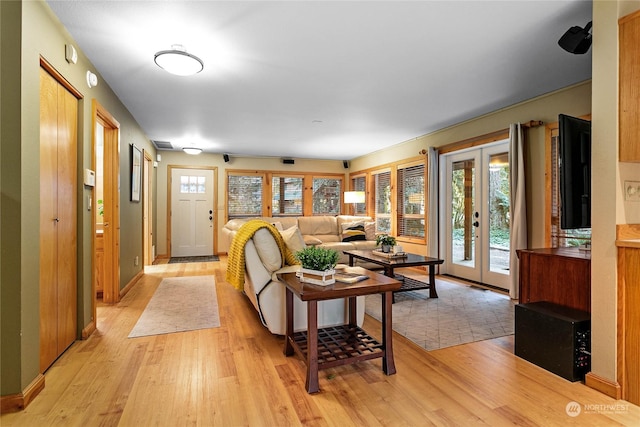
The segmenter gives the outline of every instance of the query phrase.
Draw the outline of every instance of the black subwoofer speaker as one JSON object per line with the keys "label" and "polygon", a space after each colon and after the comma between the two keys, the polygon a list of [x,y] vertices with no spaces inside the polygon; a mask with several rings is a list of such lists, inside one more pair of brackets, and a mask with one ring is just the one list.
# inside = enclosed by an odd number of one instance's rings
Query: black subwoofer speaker
{"label": "black subwoofer speaker", "polygon": [[583,380],[586,373],[590,371],[590,314],[583,311],[547,302],[533,302],[535,303],[519,304],[515,306],[515,354],[520,357],[570,381]]}

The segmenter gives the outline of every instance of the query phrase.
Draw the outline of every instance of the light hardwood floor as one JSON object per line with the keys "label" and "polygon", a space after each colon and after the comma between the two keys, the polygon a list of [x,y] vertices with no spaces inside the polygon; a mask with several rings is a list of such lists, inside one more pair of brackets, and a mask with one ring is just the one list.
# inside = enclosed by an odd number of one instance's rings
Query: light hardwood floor
{"label": "light hardwood floor", "polygon": [[[427,352],[394,333],[394,344],[397,375],[384,376],[379,359],[320,372],[320,394],[308,395],[305,391],[305,367],[297,356],[287,358],[282,354],[283,338],[271,335],[261,324],[248,299],[224,281],[225,258],[220,262],[158,265],[148,268],[147,272],[118,305],[100,307],[98,311],[98,330],[87,340],[77,342],[46,372],[46,387],[23,412],[2,415],[1,426],[294,426],[419,426],[438,425],[603,426],[616,425],[639,426],[640,408],[623,401],[616,401],[578,382],[572,383],[545,371],[513,355],[513,337],[507,337]],[[163,277],[212,274],[216,276],[221,328],[130,339],[127,336]],[[380,323],[367,316],[364,328],[379,337]],[[566,407],[575,401],[581,412],[576,418],[567,415]]]}

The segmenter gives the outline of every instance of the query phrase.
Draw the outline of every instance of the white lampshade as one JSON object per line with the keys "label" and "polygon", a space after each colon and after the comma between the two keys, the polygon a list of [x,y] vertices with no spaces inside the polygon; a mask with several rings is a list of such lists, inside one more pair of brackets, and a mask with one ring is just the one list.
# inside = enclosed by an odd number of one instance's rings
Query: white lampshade
{"label": "white lampshade", "polygon": [[344,192],[344,202],[347,203],[364,203],[365,201],[365,192],[361,191],[346,191],[348,192]]}
{"label": "white lampshade", "polygon": [[166,50],[157,52],[154,57],[155,64],[172,74],[182,76],[187,76],[196,74],[203,70],[203,63],[201,59],[194,55],[187,53],[185,49],[180,45],[173,45],[171,50]]}
{"label": "white lampshade", "polygon": [[192,155],[197,155],[201,153],[202,151],[202,149],[193,147],[184,147],[183,150],[186,153]]}

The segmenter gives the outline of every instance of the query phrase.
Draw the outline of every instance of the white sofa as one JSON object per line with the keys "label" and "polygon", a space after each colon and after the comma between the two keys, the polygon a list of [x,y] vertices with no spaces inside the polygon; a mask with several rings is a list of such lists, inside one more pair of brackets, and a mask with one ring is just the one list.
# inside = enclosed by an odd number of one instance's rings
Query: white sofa
{"label": "white sofa", "polygon": [[[375,237],[375,225],[371,217],[363,216],[337,215],[337,216],[280,217],[247,218],[230,220],[224,226],[221,233],[220,252],[227,252],[234,235],[241,226],[250,219],[260,219],[273,224],[278,224],[284,230],[297,226],[304,239],[306,245],[316,245],[337,250],[340,257],[338,262],[348,264],[348,256],[342,253],[346,250],[361,249],[361,250],[372,249],[376,248]],[[361,222],[365,224],[365,240],[343,242],[343,229],[346,225]]]}
{"label": "white sofa", "polygon": [[[286,334],[285,309],[285,287],[276,277],[279,272],[295,271],[299,266],[283,266],[284,262],[277,244],[270,231],[264,228],[255,232],[253,236],[244,246],[245,265],[244,292],[258,312],[261,321],[271,333],[281,335]],[[340,251],[355,247],[368,248],[375,248],[375,241],[340,242],[338,233],[332,234],[337,228],[337,217],[313,217],[312,221],[300,220],[301,218],[282,218],[283,234],[289,234],[289,238],[284,240],[289,247],[291,239],[299,241],[292,246],[295,253],[295,246],[305,246],[304,240],[316,243],[309,236],[319,240],[324,239],[320,244]],[[343,324],[348,321],[347,300],[338,299],[318,302],[318,323],[319,327]],[[294,301],[294,330],[307,329],[307,305],[296,297]],[[224,227],[228,232],[227,238],[232,239],[237,231],[246,220],[233,220]],[[357,322],[360,327],[364,319],[364,297],[357,297]],[[314,232],[318,234],[307,234],[305,239],[302,230]],[[273,224],[275,218],[261,218]],[[301,230],[290,230],[294,226],[299,226]],[[351,223],[348,218],[344,217],[343,222]],[[363,217],[350,217],[362,221]]]}

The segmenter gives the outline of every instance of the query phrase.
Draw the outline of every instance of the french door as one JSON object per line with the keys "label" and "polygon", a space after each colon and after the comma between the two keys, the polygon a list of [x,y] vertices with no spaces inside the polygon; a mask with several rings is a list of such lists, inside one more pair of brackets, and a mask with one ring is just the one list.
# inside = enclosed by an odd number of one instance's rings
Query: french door
{"label": "french door", "polygon": [[443,213],[442,230],[443,235],[441,253],[445,253],[443,269],[446,273],[469,280],[509,290],[510,276],[509,266],[510,250],[510,204],[508,150],[508,143],[505,141],[491,145],[441,156],[441,194],[445,194],[440,208]]}

